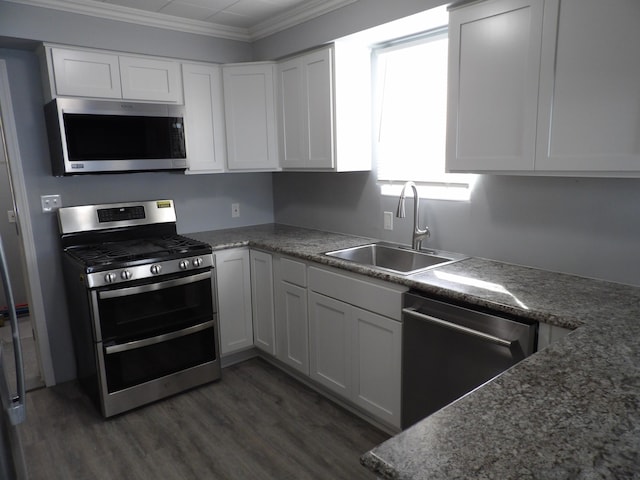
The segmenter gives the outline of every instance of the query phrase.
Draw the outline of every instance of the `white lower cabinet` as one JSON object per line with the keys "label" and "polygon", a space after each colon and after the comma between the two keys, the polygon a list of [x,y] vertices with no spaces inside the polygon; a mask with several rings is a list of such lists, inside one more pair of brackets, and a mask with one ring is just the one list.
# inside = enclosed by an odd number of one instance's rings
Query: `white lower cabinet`
{"label": "white lower cabinet", "polygon": [[276,355],[275,317],[274,316],[274,297],[273,278],[272,255],[261,251],[251,250],[250,255],[252,313],[253,315],[253,323],[254,345],[258,348],[272,355]]}
{"label": "white lower cabinet", "polygon": [[398,427],[400,426],[401,358],[401,322],[358,308],[341,301],[310,291],[309,296],[310,346],[310,376],[319,383],[349,400],[381,420]]}
{"label": "white lower cabinet", "polygon": [[276,320],[277,350],[276,355],[279,360],[305,375],[309,375],[309,355],[308,332],[309,331],[306,271],[307,267],[305,263],[285,257],[278,257],[274,263],[275,300]]}
{"label": "white lower cabinet", "polygon": [[245,248],[224,250],[215,253],[217,290],[218,294],[218,310],[220,333],[221,354],[224,355],[248,348],[253,346],[253,329],[249,250]]}
{"label": "white lower cabinet", "polygon": [[277,346],[277,358],[304,374],[309,376],[308,314],[307,303],[307,289],[281,280],[279,287],[279,292],[276,298],[277,328],[278,339]]}
{"label": "white lower cabinet", "polygon": [[311,378],[333,391],[348,399],[352,397],[352,383],[351,374],[352,368],[350,359],[351,353],[352,315],[351,306],[345,303],[314,292],[309,292],[309,327],[310,349],[310,374]]}
{"label": "white lower cabinet", "polygon": [[356,404],[370,413],[395,426],[400,426],[401,359],[401,345],[402,323],[368,311],[352,307],[352,322],[353,326],[352,339],[352,398]]}
{"label": "white lower cabinet", "polygon": [[319,383],[348,400],[378,419],[396,427],[400,427],[401,363],[401,345],[402,325],[400,321],[403,287],[366,280],[328,270],[311,267],[309,271],[309,330],[310,376]]}
{"label": "white lower cabinet", "polygon": [[401,362],[401,301],[405,287],[331,269],[316,267],[297,260],[252,249],[240,248],[216,252],[221,345],[222,355],[254,346],[288,366],[309,377],[315,382],[381,422],[394,427],[400,428]]}

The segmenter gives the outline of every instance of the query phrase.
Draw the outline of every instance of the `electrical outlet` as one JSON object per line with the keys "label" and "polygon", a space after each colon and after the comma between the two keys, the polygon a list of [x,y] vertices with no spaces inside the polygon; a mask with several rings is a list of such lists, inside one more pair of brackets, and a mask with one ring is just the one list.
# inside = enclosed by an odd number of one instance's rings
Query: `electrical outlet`
{"label": "electrical outlet", "polygon": [[58,209],[62,206],[61,200],[61,196],[56,194],[57,195],[45,195],[41,196],[42,213],[44,213],[56,211]]}
{"label": "electrical outlet", "polygon": [[239,203],[233,203],[231,206],[231,214],[232,218],[236,218],[240,216]]}
{"label": "electrical outlet", "polygon": [[391,212],[383,212],[384,220],[384,229],[387,230],[393,230],[393,213]]}
{"label": "electrical outlet", "polygon": [[7,212],[8,222],[11,223],[16,223],[16,215],[14,210],[8,210]]}

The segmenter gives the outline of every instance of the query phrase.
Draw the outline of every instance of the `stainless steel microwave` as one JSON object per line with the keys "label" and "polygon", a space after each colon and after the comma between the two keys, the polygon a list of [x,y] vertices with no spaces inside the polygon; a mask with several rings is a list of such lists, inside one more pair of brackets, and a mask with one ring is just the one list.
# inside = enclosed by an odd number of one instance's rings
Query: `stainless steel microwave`
{"label": "stainless steel microwave", "polygon": [[58,98],[45,105],[45,114],[53,174],[57,176],[84,174],[172,170],[185,170],[187,163],[184,123],[184,107],[177,105],[139,103],[62,98]]}

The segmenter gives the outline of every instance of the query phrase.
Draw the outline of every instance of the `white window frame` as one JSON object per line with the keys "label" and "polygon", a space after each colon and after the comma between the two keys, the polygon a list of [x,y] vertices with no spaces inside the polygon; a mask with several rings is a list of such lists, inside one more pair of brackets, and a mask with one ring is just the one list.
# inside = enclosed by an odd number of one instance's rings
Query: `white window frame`
{"label": "white window frame", "polygon": [[[415,181],[421,198],[448,200],[469,201],[476,175],[443,173],[427,179],[405,178],[380,178],[378,167],[381,153],[377,141],[382,120],[381,115],[383,90],[379,81],[379,67],[378,56],[391,51],[407,48],[427,42],[441,39],[447,35],[448,27],[445,25],[405,37],[402,37],[372,46],[372,79],[374,87],[374,161],[377,180],[382,195],[398,196],[403,186],[406,181]],[[441,120],[446,124],[446,118]]]}

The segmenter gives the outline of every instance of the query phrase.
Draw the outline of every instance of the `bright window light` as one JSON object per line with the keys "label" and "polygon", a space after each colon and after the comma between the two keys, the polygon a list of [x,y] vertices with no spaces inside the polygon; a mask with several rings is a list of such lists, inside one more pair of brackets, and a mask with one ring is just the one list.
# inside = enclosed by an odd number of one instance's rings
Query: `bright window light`
{"label": "bright window light", "polygon": [[377,174],[382,194],[397,195],[403,183],[410,180],[417,184],[421,197],[454,200],[469,200],[474,175],[445,173],[446,118],[447,108],[447,58],[448,40],[446,27],[441,27],[409,38],[388,42],[373,49],[374,81],[376,94]]}

